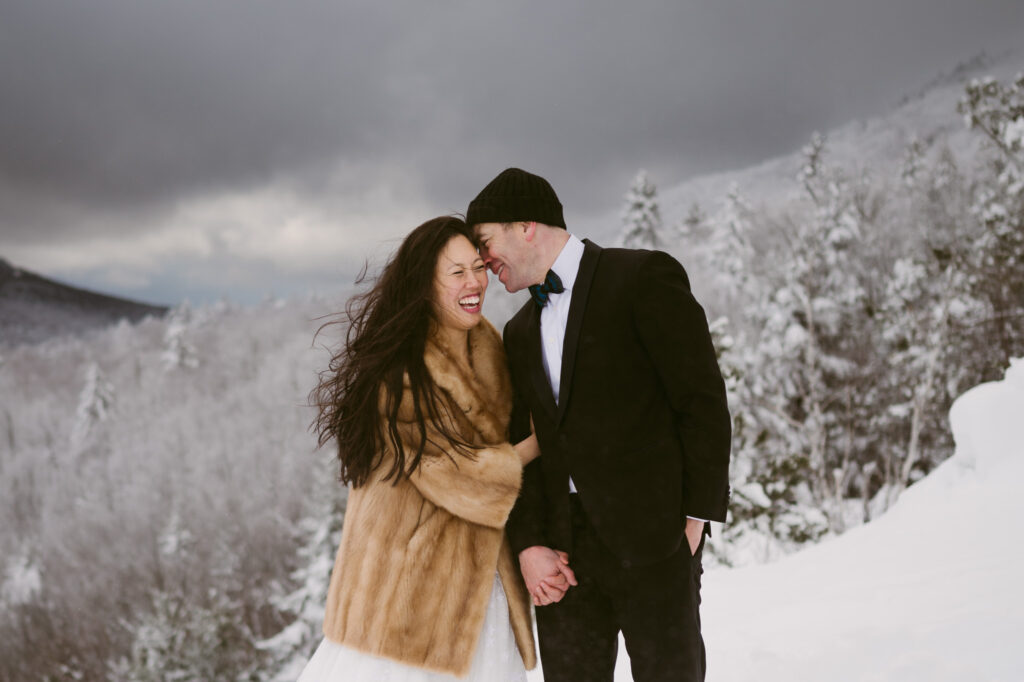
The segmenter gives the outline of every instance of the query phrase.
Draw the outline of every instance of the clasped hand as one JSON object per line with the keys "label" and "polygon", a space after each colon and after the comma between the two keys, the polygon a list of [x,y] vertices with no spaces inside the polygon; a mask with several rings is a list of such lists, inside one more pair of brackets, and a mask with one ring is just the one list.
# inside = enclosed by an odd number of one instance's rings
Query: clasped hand
{"label": "clasped hand", "polygon": [[542,606],[560,601],[571,586],[578,584],[573,571],[570,567],[567,553],[542,546],[532,546],[519,553],[520,569],[535,606]]}

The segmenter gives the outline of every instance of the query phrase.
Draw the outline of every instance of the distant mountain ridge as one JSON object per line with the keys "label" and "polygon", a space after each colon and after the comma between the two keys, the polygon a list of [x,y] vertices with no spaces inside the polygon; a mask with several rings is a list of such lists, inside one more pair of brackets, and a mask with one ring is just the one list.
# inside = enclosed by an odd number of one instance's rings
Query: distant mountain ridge
{"label": "distant mountain ridge", "polygon": [[[964,86],[969,80],[990,75],[1005,82],[1024,69],[1024,50],[1016,49],[992,55],[981,53],[955,66],[951,71],[940,74],[915,93],[906,95],[895,105],[873,116],[853,120],[822,132],[826,141],[825,164],[851,171],[867,168],[878,174],[888,172],[902,164],[912,140],[928,143],[932,156],[946,146],[958,161],[967,164],[983,145],[983,137],[968,129],[957,109],[957,103],[964,95]],[[802,147],[811,140],[809,134],[807,140],[790,152],[744,167],[697,176],[674,185],[659,187],[659,206],[665,234],[670,236],[696,204],[711,221],[721,212],[730,189],[734,186],[754,210],[780,209],[802,193],[798,177],[803,161]],[[586,226],[586,233],[604,245],[615,243],[622,229],[621,215],[615,210]]]}
{"label": "distant mountain ridge", "polygon": [[[1024,50],[1017,48],[994,55],[978,54],[928,82],[921,90],[902,97],[899,102],[876,115],[858,119],[822,131],[825,143],[823,163],[826,168],[841,169],[846,177],[856,180],[865,172],[874,179],[898,178],[912,142],[920,142],[923,148],[923,164],[933,164],[946,151],[967,174],[987,143],[983,135],[969,128],[956,107],[965,94],[965,85],[974,78],[992,77],[1006,83],[1024,70]],[[745,167],[693,177],[676,184],[659,187],[657,200],[662,222],[662,248],[676,257],[688,270],[696,297],[707,301],[712,315],[727,315],[729,311],[716,301],[716,273],[708,266],[710,241],[687,240],[681,236],[680,226],[694,213],[714,232],[727,224],[729,217],[728,195],[734,188],[749,209],[762,215],[781,215],[806,200],[799,176],[804,162],[804,146],[812,139],[809,134],[806,141],[789,152]],[[620,243],[623,228],[621,210],[609,212],[582,226],[581,234],[607,246]]]}
{"label": "distant mountain ridge", "polygon": [[63,284],[19,268],[0,258],[0,347],[37,343],[53,337],[74,335],[113,324],[123,319],[135,322],[147,316],[162,316],[168,311],[167,307],[136,302],[78,288]]}

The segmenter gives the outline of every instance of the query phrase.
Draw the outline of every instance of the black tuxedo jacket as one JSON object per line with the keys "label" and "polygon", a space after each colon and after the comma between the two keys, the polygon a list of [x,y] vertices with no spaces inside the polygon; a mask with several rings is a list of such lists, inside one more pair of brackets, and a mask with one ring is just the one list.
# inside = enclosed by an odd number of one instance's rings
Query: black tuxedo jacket
{"label": "black tuxedo jacket", "polygon": [[557,405],[543,367],[540,332],[540,308],[530,299],[507,324],[503,334],[516,394],[511,436],[514,443],[528,435],[531,414],[543,455],[525,468],[522,491],[506,527],[514,551],[541,544],[569,551],[571,544],[568,487],[571,474],[588,518],[607,547],[626,564],[647,564],[671,555],[683,542],[686,516],[725,521],[728,498],[728,471],[731,429],[724,386],[703,309],[692,296],[685,271],[673,257],[658,251],[605,249],[587,241],[573,290],[563,348],[559,400]]}

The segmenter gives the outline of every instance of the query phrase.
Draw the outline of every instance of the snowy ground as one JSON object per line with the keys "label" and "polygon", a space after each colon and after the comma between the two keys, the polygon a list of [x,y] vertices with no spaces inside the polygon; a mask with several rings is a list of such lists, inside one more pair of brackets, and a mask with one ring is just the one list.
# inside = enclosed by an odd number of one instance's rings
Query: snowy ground
{"label": "snowy ground", "polygon": [[[957,400],[950,415],[957,446],[956,454],[925,479],[909,489],[885,516],[838,537],[769,565],[715,570],[705,575],[702,615],[709,660],[708,682],[890,681],[911,682],[1019,682],[1024,680],[1024,585],[1020,574],[1024,559],[1024,495],[1019,494],[1024,478],[1024,360],[1016,360],[1003,381],[977,386]],[[628,659],[621,644],[615,680],[630,680]],[[531,682],[544,679],[538,669],[530,675]]]}

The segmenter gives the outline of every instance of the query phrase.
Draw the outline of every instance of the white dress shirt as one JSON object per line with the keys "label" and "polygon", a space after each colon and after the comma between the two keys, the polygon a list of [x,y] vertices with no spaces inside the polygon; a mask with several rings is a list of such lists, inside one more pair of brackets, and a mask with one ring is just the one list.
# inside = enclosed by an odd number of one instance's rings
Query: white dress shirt
{"label": "white dress shirt", "polygon": [[[584,250],[584,243],[571,233],[568,240],[550,269],[561,279],[564,290],[561,294],[550,293],[546,305],[542,308],[540,318],[540,328],[544,368],[553,392],[556,404],[559,400],[563,345],[573,290]],[[574,483],[570,476],[569,487],[571,492],[577,492]]]}

